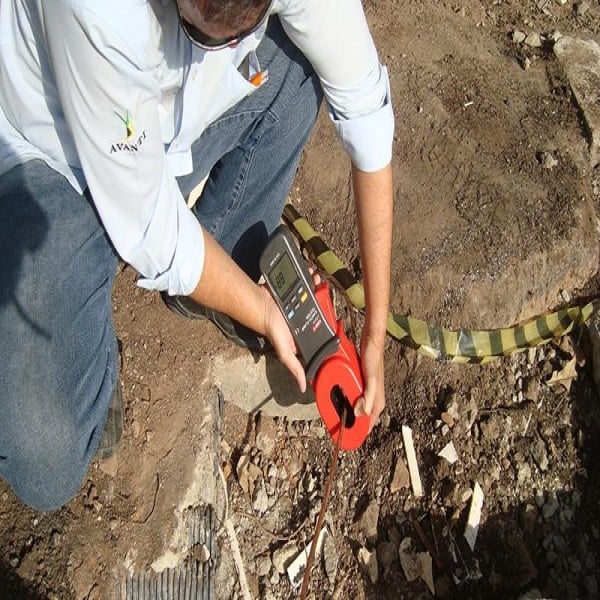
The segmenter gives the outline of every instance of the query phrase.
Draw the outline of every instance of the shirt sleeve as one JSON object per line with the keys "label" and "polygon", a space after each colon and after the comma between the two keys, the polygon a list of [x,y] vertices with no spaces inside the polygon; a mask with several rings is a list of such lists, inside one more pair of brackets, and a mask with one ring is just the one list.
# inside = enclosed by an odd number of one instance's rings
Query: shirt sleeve
{"label": "shirt sleeve", "polygon": [[140,285],[149,289],[166,290],[171,294],[190,294],[200,279],[204,257],[204,241],[200,225],[187,207],[173,175],[169,170],[161,137],[158,106],[160,92],[154,70],[161,58],[146,50],[153,35],[159,36],[159,23],[148,14],[149,3],[136,3],[137,14],[128,14],[129,24],[111,23],[104,15],[114,13],[119,20],[119,2],[104,0],[109,10],[99,13],[79,4],[75,9],[66,2],[48,2],[43,4],[46,44],[63,113],[77,150],[88,187],[101,220],[117,252],[141,274]]}
{"label": "shirt sleeve", "polygon": [[356,167],[364,171],[375,171],[384,167],[391,161],[394,123],[387,70],[381,65],[368,27],[360,0],[279,0],[276,7],[286,33],[310,61],[319,77],[327,103],[329,114],[346,150]]}

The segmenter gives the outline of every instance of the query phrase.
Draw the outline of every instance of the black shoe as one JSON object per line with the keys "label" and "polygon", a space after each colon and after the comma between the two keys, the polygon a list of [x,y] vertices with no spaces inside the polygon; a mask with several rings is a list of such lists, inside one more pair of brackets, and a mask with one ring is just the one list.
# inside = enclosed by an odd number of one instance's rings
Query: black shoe
{"label": "black shoe", "polygon": [[123,429],[123,398],[120,383],[118,380],[112,396],[107,418],[95,458],[99,460],[106,460],[115,454],[119,445]]}
{"label": "black shoe", "polygon": [[171,296],[162,291],[161,296],[167,307],[174,312],[184,317],[194,319],[206,319],[214,323],[217,327],[228,339],[236,344],[253,352],[263,353],[271,347],[266,337],[260,335],[222,313],[206,307],[197,303],[186,296]]}

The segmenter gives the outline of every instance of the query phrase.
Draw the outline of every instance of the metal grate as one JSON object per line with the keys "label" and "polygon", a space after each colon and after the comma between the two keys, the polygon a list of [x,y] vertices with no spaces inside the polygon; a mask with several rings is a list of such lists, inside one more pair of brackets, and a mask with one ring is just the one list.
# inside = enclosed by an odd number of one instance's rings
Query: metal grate
{"label": "metal grate", "polygon": [[214,573],[216,565],[217,551],[214,537],[214,514],[211,506],[203,506],[190,509],[185,517],[187,521],[188,534],[188,551],[182,565],[156,574],[151,568],[141,573],[127,574],[125,581],[125,600],[214,600]]}

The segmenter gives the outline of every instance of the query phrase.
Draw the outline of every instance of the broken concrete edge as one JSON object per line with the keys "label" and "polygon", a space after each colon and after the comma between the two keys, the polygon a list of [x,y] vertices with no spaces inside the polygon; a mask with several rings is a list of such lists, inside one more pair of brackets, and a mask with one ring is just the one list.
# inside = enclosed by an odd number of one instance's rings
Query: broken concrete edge
{"label": "broken concrete edge", "polygon": [[590,163],[593,169],[600,163],[600,45],[592,40],[585,40],[564,36],[554,43],[553,51],[566,75],[589,132]]}

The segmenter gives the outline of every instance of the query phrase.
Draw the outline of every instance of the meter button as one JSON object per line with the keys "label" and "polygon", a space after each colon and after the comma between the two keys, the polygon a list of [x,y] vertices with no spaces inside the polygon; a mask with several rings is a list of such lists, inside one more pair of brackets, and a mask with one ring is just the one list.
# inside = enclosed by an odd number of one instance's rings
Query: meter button
{"label": "meter button", "polygon": [[287,317],[290,321],[296,312],[294,310],[290,310],[287,314]]}
{"label": "meter button", "polygon": [[307,292],[304,292],[301,297],[300,300],[301,303],[304,303],[306,300],[308,296]]}

